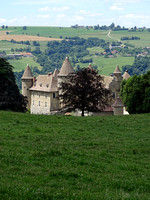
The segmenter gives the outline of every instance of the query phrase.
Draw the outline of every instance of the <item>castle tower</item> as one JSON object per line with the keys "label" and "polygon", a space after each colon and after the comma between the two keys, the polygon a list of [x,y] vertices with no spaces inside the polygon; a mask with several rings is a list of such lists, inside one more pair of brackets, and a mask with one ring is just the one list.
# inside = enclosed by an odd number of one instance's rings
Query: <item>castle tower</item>
{"label": "castle tower", "polygon": [[31,101],[31,96],[29,88],[31,88],[33,84],[33,78],[31,70],[28,64],[27,66],[21,79],[22,79],[22,94],[27,97],[28,103],[27,105],[27,109],[30,109]]}
{"label": "castle tower", "polygon": [[128,72],[128,70],[126,70],[126,71],[123,75],[123,79],[128,80],[126,79],[130,78],[130,76]]}
{"label": "castle tower", "polygon": [[113,74],[114,74],[115,86],[115,97],[116,99],[119,95],[120,91],[120,87],[122,79],[121,72],[118,65],[117,65]]}
{"label": "castle tower", "polygon": [[[59,88],[61,83],[67,81],[69,80],[65,78],[70,74],[75,72],[74,71],[74,70],[70,62],[68,57],[65,58],[67,59],[65,59],[58,75],[58,88]],[[61,92],[63,91],[59,90],[59,95],[63,93]],[[62,103],[61,105],[61,109],[63,107]]]}
{"label": "castle tower", "polygon": [[114,111],[114,115],[123,115],[123,109],[124,105],[123,105],[121,100],[118,96],[115,102],[112,106]]}

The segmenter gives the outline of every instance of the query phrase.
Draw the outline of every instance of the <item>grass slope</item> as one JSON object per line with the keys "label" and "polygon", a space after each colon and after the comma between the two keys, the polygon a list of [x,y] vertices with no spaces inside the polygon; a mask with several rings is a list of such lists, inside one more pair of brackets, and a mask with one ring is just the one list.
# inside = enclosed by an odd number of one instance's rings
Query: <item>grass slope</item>
{"label": "grass slope", "polygon": [[40,64],[35,61],[33,57],[24,57],[22,58],[17,60],[15,59],[9,60],[9,62],[14,68],[14,72],[19,72],[23,70],[25,70],[25,69],[27,65],[28,64],[31,68],[36,66],[38,69],[42,69],[41,68]]}
{"label": "grass slope", "polygon": [[150,114],[139,115],[103,117],[87,117],[83,118],[79,117],[61,116],[49,116],[33,115],[0,111],[0,149],[1,164],[0,173],[0,199],[7,200],[17,199],[44,200],[98,200],[146,200],[150,199],[150,160],[149,156],[150,152]]}

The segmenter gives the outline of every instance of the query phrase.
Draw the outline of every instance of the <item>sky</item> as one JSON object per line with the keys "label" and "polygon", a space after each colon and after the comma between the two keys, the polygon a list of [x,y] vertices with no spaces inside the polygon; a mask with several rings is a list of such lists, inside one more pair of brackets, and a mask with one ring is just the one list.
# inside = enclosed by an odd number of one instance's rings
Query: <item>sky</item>
{"label": "sky", "polygon": [[3,0],[0,5],[0,26],[4,25],[13,26],[54,26],[69,27],[76,24],[80,25],[89,26],[93,26],[99,24],[100,26],[105,25],[110,25],[113,21],[117,25],[128,27],[133,27],[135,26],[140,27],[144,27],[150,28],[150,0],[73,0],[75,1],[69,0]]}

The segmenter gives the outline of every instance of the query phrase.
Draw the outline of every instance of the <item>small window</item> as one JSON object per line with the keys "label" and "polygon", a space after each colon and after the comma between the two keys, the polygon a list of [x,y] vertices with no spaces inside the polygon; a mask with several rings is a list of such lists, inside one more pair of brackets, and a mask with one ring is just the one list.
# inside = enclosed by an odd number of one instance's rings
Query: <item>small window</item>
{"label": "small window", "polygon": [[54,92],[53,94],[53,98],[56,98],[56,94]]}
{"label": "small window", "polygon": [[39,97],[40,99],[40,94]]}
{"label": "small window", "polygon": [[45,107],[47,107],[47,102],[45,102]]}
{"label": "small window", "polygon": [[40,105],[40,100],[39,102],[39,107]]}
{"label": "small window", "polygon": [[47,100],[47,95],[45,97]]}
{"label": "small window", "polygon": [[34,101],[33,99],[33,106],[35,102]]}
{"label": "small window", "polygon": [[40,83],[40,87],[42,87],[42,83]]}

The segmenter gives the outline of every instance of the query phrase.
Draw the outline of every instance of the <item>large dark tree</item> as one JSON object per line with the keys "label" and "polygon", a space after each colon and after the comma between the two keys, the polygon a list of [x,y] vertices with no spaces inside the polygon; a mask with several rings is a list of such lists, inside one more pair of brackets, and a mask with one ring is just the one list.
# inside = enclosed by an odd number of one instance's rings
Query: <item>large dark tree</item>
{"label": "large dark tree", "polygon": [[121,97],[127,109],[127,110],[130,114],[135,113],[149,113],[150,111],[150,71],[146,73],[148,74],[140,75],[135,75],[129,79],[127,80],[123,80],[121,86]]}
{"label": "large dark tree", "polygon": [[13,72],[13,68],[5,59],[1,58],[0,59],[0,110],[6,110],[19,111],[23,112],[26,111],[26,106],[27,102],[26,98],[22,95],[20,93],[15,81],[15,77]]}
{"label": "large dark tree", "polygon": [[102,111],[105,107],[110,105],[111,94],[110,90],[109,90],[105,88],[103,83],[103,79],[98,73],[96,70],[89,68],[85,68],[73,74],[68,75],[67,80],[66,82],[62,82],[60,88],[62,91],[62,95],[60,95],[60,97],[64,106],[69,108],[73,110],[78,109],[82,111],[82,116],[84,116],[84,112],[87,111]]}

